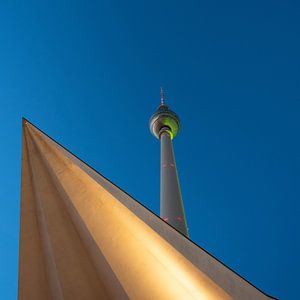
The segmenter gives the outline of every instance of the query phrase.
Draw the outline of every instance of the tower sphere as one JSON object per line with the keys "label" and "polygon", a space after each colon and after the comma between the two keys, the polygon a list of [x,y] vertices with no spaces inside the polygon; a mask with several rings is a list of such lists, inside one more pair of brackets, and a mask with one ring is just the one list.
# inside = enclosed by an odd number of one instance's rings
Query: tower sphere
{"label": "tower sphere", "polygon": [[178,134],[180,127],[180,122],[179,118],[173,111],[169,109],[169,107],[163,104],[162,104],[158,107],[157,111],[151,116],[149,124],[151,133],[158,139],[160,138],[161,130],[164,128],[170,135],[172,139]]}

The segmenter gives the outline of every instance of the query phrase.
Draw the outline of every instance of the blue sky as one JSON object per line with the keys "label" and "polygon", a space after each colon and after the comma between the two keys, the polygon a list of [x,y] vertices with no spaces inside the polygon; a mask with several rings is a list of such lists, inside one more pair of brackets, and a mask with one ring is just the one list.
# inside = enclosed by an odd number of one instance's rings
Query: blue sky
{"label": "blue sky", "polygon": [[15,299],[17,293],[19,214],[21,139],[21,116],[25,117],[156,213],[159,209],[159,143],[151,135],[148,128],[149,117],[159,104],[159,86],[164,85],[168,102],[181,118],[182,131],[174,141],[176,158],[191,239],[267,293],[282,299],[296,299],[299,294],[300,208],[300,143],[299,139],[300,123],[300,6],[299,1],[144,1],[40,1],[2,1],[0,5],[0,116],[2,125],[0,129],[0,187],[0,299]]}

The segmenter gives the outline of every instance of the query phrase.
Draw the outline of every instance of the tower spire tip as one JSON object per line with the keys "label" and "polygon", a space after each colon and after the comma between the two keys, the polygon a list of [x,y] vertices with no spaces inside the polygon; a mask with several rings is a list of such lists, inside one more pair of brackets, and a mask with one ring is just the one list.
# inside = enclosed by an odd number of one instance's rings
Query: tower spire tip
{"label": "tower spire tip", "polygon": [[160,88],[160,93],[161,105],[165,105],[165,96],[164,91],[162,85]]}

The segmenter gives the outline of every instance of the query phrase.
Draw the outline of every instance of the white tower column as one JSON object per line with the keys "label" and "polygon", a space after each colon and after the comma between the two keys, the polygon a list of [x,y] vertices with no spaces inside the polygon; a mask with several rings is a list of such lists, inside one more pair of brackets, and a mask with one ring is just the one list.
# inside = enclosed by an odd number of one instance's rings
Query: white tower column
{"label": "white tower column", "polygon": [[184,212],[180,188],[177,171],[173,148],[171,137],[169,132],[163,128],[160,135],[161,151],[161,175],[160,180],[161,184],[160,191],[160,217],[178,230],[185,235],[188,236],[188,234]]}

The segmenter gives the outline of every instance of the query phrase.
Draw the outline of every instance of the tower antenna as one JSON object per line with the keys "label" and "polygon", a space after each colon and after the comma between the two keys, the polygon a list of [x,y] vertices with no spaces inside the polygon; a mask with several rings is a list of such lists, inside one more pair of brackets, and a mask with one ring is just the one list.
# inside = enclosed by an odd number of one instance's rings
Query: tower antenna
{"label": "tower antenna", "polygon": [[160,88],[160,93],[161,105],[165,105],[165,96],[164,91],[162,85]]}

